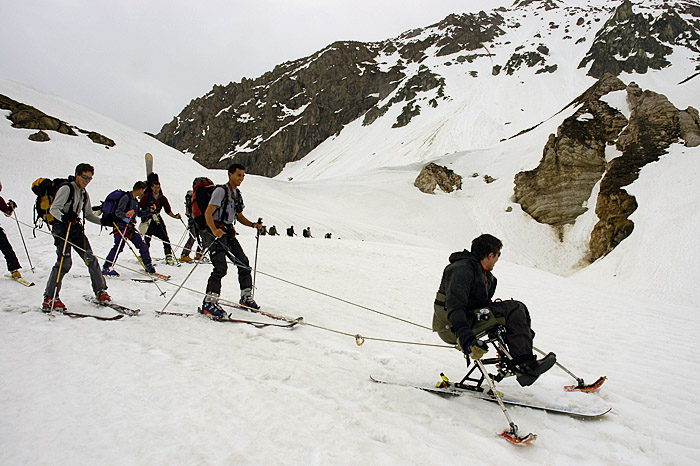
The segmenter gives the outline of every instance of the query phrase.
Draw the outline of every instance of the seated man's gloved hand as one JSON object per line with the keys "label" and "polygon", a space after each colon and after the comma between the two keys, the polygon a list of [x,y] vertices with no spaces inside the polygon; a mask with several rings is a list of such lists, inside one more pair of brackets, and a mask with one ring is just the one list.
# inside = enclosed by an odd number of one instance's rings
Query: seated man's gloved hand
{"label": "seated man's gloved hand", "polygon": [[486,343],[480,340],[476,339],[469,349],[469,354],[471,358],[475,360],[479,360],[487,351],[488,353],[488,347]]}

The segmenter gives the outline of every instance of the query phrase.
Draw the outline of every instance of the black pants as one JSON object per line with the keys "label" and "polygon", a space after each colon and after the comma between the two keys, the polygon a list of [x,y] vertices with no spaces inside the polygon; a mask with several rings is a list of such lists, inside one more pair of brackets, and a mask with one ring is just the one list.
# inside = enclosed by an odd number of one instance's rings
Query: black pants
{"label": "black pants", "polygon": [[191,249],[194,244],[196,239],[197,245],[197,252],[202,252],[201,242],[199,230],[195,221],[191,217],[188,221],[187,229],[188,231],[188,239],[185,244],[182,253],[183,256],[189,256]]}
{"label": "black pants", "polygon": [[252,276],[249,261],[236,237],[233,227],[229,227],[225,229],[225,233],[218,241],[214,241],[215,237],[209,230],[202,232],[202,235],[205,248],[211,246],[209,251],[213,269],[208,281],[206,290],[207,294],[214,293],[220,296],[221,288],[221,281],[227,273],[228,265],[226,260],[228,256],[237,267],[238,271],[238,279],[241,290],[252,290]]}
{"label": "black pants", "polygon": [[165,223],[160,215],[154,215],[144,236],[145,241],[147,246],[150,248],[151,237],[155,236],[163,241],[164,252],[166,256],[172,254],[172,250]]}
{"label": "black pants", "polygon": [[489,306],[493,314],[497,317],[501,317],[505,318],[505,325],[507,342],[508,348],[515,364],[527,361],[533,359],[533,343],[534,333],[531,328],[531,320],[528,309],[522,302],[514,300],[492,302]]}
{"label": "black pants", "polygon": [[19,269],[20,265],[15,253],[2,227],[0,227],[0,249],[4,256],[7,263],[8,271],[13,271]]}
{"label": "black pants", "polygon": [[[67,231],[67,226],[61,223],[55,223],[52,229],[57,255],[57,261],[51,270],[44,294],[45,297],[54,297],[54,291],[57,298],[59,296],[63,279],[65,275],[71,268],[72,264],[71,249],[75,249],[81,259],[88,266],[93,291],[96,292],[107,289],[107,285],[103,276],[97,259],[93,254],[91,247],[84,233],[83,227],[80,223],[72,225],[68,236],[68,244],[65,243],[65,238]],[[65,254],[63,253],[64,245],[66,245]]]}

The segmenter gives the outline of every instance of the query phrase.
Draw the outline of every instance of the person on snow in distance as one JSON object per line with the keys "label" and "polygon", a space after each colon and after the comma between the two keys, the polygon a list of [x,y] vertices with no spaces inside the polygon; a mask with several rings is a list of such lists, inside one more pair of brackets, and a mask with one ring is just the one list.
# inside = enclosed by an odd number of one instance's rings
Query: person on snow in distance
{"label": "person on snow in distance", "polygon": [[542,374],[551,368],[556,362],[556,357],[553,352],[538,361],[533,353],[533,341],[534,333],[531,328],[531,320],[527,307],[521,302],[513,300],[492,300],[496,287],[497,281],[492,271],[501,254],[502,242],[497,238],[488,234],[483,234],[472,241],[471,249],[453,253],[449,259],[450,263],[444,270],[435,303],[432,328],[447,344],[458,344],[463,352],[474,359],[480,359],[488,350],[486,344],[476,338],[472,328],[477,319],[476,312],[487,307],[497,319],[502,318],[505,322],[507,346],[517,370],[517,380],[521,386],[529,386]]}
{"label": "person on snow in distance", "polygon": [[[21,274],[19,270],[21,267],[16,255],[2,227],[0,225],[0,248],[6,260],[8,270],[11,274],[12,278],[21,278]],[[0,209],[6,216],[10,217],[17,206],[14,201],[10,200],[6,203],[2,196],[0,196]],[[0,182],[0,193],[2,190],[2,182]]]}
{"label": "person on snow in distance", "polygon": [[[50,213],[55,219],[51,227],[57,254],[57,260],[50,273],[44,293],[42,308],[45,312],[49,312],[53,309],[64,311],[66,307],[59,298],[63,278],[71,268],[72,263],[71,248],[75,249],[82,260],[88,267],[93,290],[99,302],[111,302],[111,298],[107,292],[107,285],[97,259],[94,255],[84,231],[84,219],[100,226],[100,218],[93,213],[86,187],[94,177],[94,167],[86,163],[80,163],[75,170],[75,176],[69,177],[70,182],[60,186],[50,208]],[[83,221],[79,218],[82,213]]]}
{"label": "person on snow in distance", "polygon": [[114,269],[114,265],[117,255],[121,253],[124,248],[124,239],[131,241],[140,253],[144,268],[149,273],[157,272],[151,262],[149,247],[136,229],[136,218],[146,212],[140,211],[138,198],[143,194],[146,188],[146,183],[142,181],[137,181],[133,186],[132,191],[124,193],[116,204],[114,213],[116,228],[113,227],[114,245],[109,252],[103,265],[102,272],[104,276],[119,276],[119,273]]}
{"label": "person on snow in distance", "polygon": [[252,308],[259,309],[259,305],[252,299],[252,277],[248,259],[236,237],[234,225],[237,220],[243,225],[259,229],[263,227],[262,222],[253,222],[242,215],[245,207],[239,187],[245,178],[245,166],[235,163],[228,168],[228,183],[222,186],[217,186],[213,192],[205,213],[206,224],[208,228],[202,232],[203,246],[209,249],[213,270],[209,278],[201,312],[216,317],[223,317],[225,312],[218,303],[221,287],[221,280],[227,273],[227,255],[238,267],[238,277],[241,293],[240,304]]}
{"label": "person on snow in distance", "polygon": [[142,217],[142,222],[139,228],[140,232],[144,235],[146,243],[150,248],[151,237],[154,236],[162,240],[164,249],[166,264],[171,265],[175,264],[172,254],[172,249],[165,224],[160,214],[162,208],[170,217],[177,219],[181,218],[180,214],[174,214],[171,209],[169,202],[161,190],[161,185],[156,174],[151,174],[147,183],[147,187],[143,195],[140,200],[139,205],[145,213]]}
{"label": "person on snow in distance", "polygon": [[268,232],[269,236],[279,236],[279,234],[275,225],[273,225],[269,230]]}

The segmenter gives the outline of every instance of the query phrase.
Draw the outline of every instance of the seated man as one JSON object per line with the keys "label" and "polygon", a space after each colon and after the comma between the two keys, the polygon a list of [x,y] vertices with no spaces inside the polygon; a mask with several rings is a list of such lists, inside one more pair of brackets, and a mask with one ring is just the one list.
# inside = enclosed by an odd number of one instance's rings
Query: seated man
{"label": "seated man", "polygon": [[502,242],[497,238],[488,234],[483,234],[472,241],[471,252],[466,250],[453,253],[449,258],[450,264],[445,268],[435,303],[432,328],[448,344],[458,344],[464,353],[478,360],[488,349],[485,343],[477,339],[472,329],[477,320],[477,311],[487,307],[498,321],[505,325],[507,343],[519,384],[523,386],[531,385],[543,373],[550,369],[556,363],[556,356],[552,352],[538,362],[533,354],[533,341],[534,333],[530,327],[530,316],[525,304],[515,300],[499,301],[492,301],[497,282],[496,278],[491,273],[501,254]]}

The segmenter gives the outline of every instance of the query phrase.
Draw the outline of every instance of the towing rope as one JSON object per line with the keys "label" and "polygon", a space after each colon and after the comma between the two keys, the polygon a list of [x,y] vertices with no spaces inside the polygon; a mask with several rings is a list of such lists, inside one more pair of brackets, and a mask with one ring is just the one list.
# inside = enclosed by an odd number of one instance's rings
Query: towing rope
{"label": "towing rope", "polygon": [[[308,322],[304,320],[299,320],[298,324],[307,326],[345,336],[352,337],[358,346],[362,346],[366,340],[399,344],[456,349],[455,345],[436,344],[366,336],[356,333],[355,334]],[[318,290],[313,289],[273,275],[258,271],[262,275],[327,297],[374,313],[428,330],[432,330],[431,328],[399,317],[370,308]],[[155,283],[154,277],[142,270],[138,270],[119,263],[120,267],[150,279]],[[165,280],[163,280],[164,283],[176,287],[181,286],[181,288],[202,296],[206,296],[205,292],[194,289]],[[279,320],[291,322],[297,320],[292,318],[273,313],[265,312],[271,317]],[[41,229],[37,229],[42,233],[65,241],[65,239],[51,232],[46,232]],[[76,249],[84,253],[88,252],[83,248],[68,241],[66,242]],[[236,306],[238,303],[219,297],[219,301]],[[33,230],[33,226],[16,219],[17,223],[22,225]],[[104,261],[106,258],[95,254],[91,251],[93,256]],[[250,269],[249,266],[233,263],[238,267]]]}

